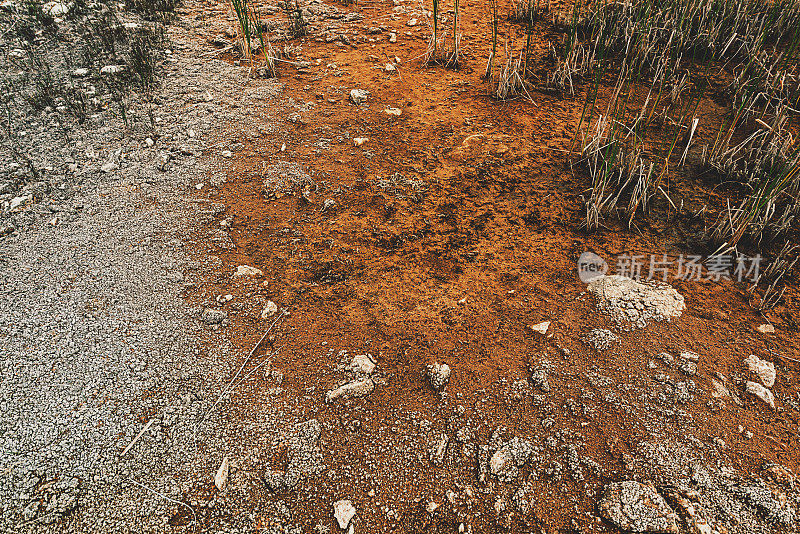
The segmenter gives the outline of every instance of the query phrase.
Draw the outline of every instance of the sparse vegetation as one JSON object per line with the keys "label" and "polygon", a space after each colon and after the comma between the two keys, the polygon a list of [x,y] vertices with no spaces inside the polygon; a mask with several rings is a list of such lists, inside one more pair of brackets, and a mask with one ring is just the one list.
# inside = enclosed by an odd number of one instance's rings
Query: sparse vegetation
{"label": "sparse vegetation", "polygon": [[163,27],[156,26],[152,28],[146,27],[131,36],[129,46],[129,58],[128,63],[135,82],[138,86],[147,91],[151,90],[156,82],[157,64],[159,57],[159,51],[164,47],[166,40]]}
{"label": "sparse vegetation", "polygon": [[438,59],[438,50],[439,46],[438,41],[439,31],[438,33],[439,25],[439,20],[440,16],[439,11],[439,0],[432,0],[432,34],[428,44],[425,60],[425,64],[430,64]]}
{"label": "sparse vegetation", "polygon": [[492,45],[490,54],[484,74],[484,79],[490,79],[492,76],[494,67],[494,63],[497,51],[498,29],[498,11],[497,0],[489,0],[490,13],[491,19],[491,41]]}
{"label": "sparse vegetation", "polygon": [[[131,92],[140,90],[146,99],[157,82],[158,67],[166,42],[163,22],[174,9],[176,4],[145,2],[129,6],[150,20],[123,23],[115,7],[99,4],[88,6],[82,1],[71,5],[58,21],[38,2],[27,2],[24,11],[11,14],[20,48],[13,55],[14,69],[5,71],[4,83],[15,89],[8,106],[24,116],[24,105],[37,112],[57,112],[57,123],[68,127],[70,118],[82,124],[90,114],[109,105],[109,101],[127,123],[128,117],[126,101]],[[75,46],[65,47],[59,44],[72,41]]]}
{"label": "sparse vegetation", "polygon": [[446,54],[445,65],[448,67],[457,69],[460,65],[460,41],[461,37],[458,31],[459,27],[460,4],[460,0],[454,0],[454,7],[453,14],[454,12],[452,38],[452,49]]}
{"label": "sparse vegetation", "polygon": [[507,45],[505,53],[507,59],[505,64],[501,67],[494,96],[501,101],[517,95],[524,89],[524,51],[522,51],[518,57],[514,56],[513,51],[509,52]]}
{"label": "sparse vegetation", "polygon": [[[595,77],[586,94],[584,108],[575,135],[581,162],[589,172],[590,186],[587,194],[585,227],[598,228],[604,214],[623,211],[630,226],[637,210],[644,212],[654,197],[659,194],[668,208],[677,209],[661,186],[671,170],[686,164],[691,145],[699,131],[714,125],[702,124],[696,112],[714,77],[721,73],[730,80],[729,88],[714,95],[731,103],[731,113],[718,128],[712,144],[702,146],[703,156],[694,160],[722,182],[741,184],[741,197],[728,199],[707,237],[720,250],[735,251],[745,238],[759,250],[789,231],[800,210],[798,165],[800,149],[791,125],[796,123],[798,97],[798,29],[800,25],[800,5],[796,2],[757,3],[744,0],[675,0],[668,2],[639,2],[635,4],[576,3],[560,48],[553,47],[553,67],[546,86],[574,93],[579,82]],[[606,87],[601,81],[612,68],[620,72],[606,107],[595,119],[595,108]]]}
{"label": "sparse vegetation", "polygon": [[[431,29],[431,33],[424,56],[423,64],[428,65],[440,64],[448,68],[459,69],[461,60],[461,35],[459,32],[460,4],[460,0],[454,0],[453,7],[453,11],[452,32],[440,30],[442,21],[440,13],[441,7],[439,0],[432,0],[431,22],[428,24]],[[451,36],[451,47],[446,47],[442,43],[446,38],[449,33]]]}
{"label": "sparse vegetation", "polygon": [[307,35],[309,30],[308,27],[309,25],[304,16],[303,11],[298,0],[285,0],[282,5],[288,21],[288,34],[293,38]]}
{"label": "sparse vegetation", "polygon": [[176,8],[181,4],[181,0],[125,0],[125,8],[130,11],[137,13],[148,20],[160,22],[167,22],[174,18]]}

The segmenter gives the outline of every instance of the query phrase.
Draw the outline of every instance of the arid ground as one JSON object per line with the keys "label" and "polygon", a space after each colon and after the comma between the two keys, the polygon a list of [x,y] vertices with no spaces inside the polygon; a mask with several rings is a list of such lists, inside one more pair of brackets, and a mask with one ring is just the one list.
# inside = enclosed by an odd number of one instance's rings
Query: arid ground
{"label": "arid ground", "polygon": [[[737,280],[734,262],[726,275],[679,276],[678,260],[716,253],[707,232],[742,190],[704,170],[701,155],[731,111],[723,93],[731,75],[721,68],[697,105],[698,125],[683,165],[672,165],[647,211],[632,219],[607,213],[596,230],[584,227],[591,181],[575,140],[591,81],[575,79],[574,91],[547,88],[552,43],[561,43],[572,6],[555,2],[533,27],[528,84],[518,97],[495,99],[496,82],[482,77],[491,48],[489,2],[473,0],[460,3],[461,55],[458,68],[423,63],[431,35],[429,7],[410,0],[302,4],[308,35],[286,37],[286,13],[279,5],[255,4],[275,42],[277,78],[264,78],[258,52],[252,64],[241,57],[234,15],[227,3],[186,1],[168,27],[178,65],[192,64],[192,78],[159,127],[116,127],[148,150],[170,144],[174,160],[192,159],[172,187],[178,205],[146,193],[133,211],[144,215],[168,208],[188,222],[178,234],[186,266],[177,285],[147,290],[177,295],[199,367],[184,380],[202,393],[179,438],[163,420],[172,390],[157,381],[140,393],[150,404],[131,403],[131,427],[112,440],[115,455],[129,448],[143,466],[164,459],[172,439],[189,452],[159,467],[154,479],[176,478],[176,491],[121,484],[129,507],[145,500],[159,502],[160,521],[106,523],[108,531],[219,532],[603,532],[792,532],[796,530],[800,350],[797,317],[800,291],[792,271],[782,279],[783,297],[767,310],[758,305],[766,287]],[[670,272],[658,271],[685,303],[671,316],[658,315],[652,302],[633,298],[629,310],[608,302],[579,278],[578,261],[588,251],[607,261],[609,274],[630,274],[628,259],[639,256],[643,284],[651,271],[650,259],[669,260]],[[100,532],[89,516],[90,498],[82,493],[53,523],[7,513],[6,528],[23,525],[32,532]],[[498,66],[526,42],[525,25],[507,19],[512,6],[501,3]],[[776,244],[760,248],[744,240],[739,250],[748,257],[763,254],[761,270],[796,236],[796,225]],[[334,516],[334,503],[349,499],[356,513],[340,526]],[[202,130],[179,119],[207,105]],[[608,98],[616,79],[609,70],[599,92]],[[162,436],[139,430],[156,417]],[[166,79],[173,88],[186,72],[173,68]],[[180,353],[155,375],[171,373],[180,363]],[[22,240],[22,226],[3,240]],[[450,4],[442,6],[444,20],[454,17]],[[639,325],[616,319],[629,312]],[[750,384],[772,396],[772,406]],[[79,475],[81,491],[93,481]],[[136,174],[125,182],[138,191]],[[136,255],[124,264],[136,270]]]}

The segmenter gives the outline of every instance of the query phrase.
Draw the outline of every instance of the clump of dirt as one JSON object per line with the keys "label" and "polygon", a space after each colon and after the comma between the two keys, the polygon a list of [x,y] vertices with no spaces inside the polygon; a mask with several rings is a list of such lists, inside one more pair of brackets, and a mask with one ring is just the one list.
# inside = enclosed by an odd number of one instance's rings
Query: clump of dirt
{"label": "clump of dirt", "polygon": [[618,275],[596,277],[588,285],[588,290],[597,298],[597,307],[622,328],[643,328],[654,321],[669,321],[680,316],[686,307],[684,297],[668,284],[653,282],[643,284],[630,278]]}

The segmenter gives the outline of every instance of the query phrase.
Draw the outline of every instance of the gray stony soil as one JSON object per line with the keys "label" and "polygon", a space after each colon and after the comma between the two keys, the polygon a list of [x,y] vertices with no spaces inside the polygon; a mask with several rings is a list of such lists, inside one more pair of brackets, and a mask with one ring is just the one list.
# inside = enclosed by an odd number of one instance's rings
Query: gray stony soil
{"label": "gray stony soil", "polygon": [[[221,333],[212,331],[213,344],[181,296],[219,266],[214,257],[194,257],[186,248],[191,239],[207,239],[192,232],[214,213],[213,208],[192,198],[196,187],[226,165],[211,136],[241,119],[248,99],[264,102],[280,94],[279,82],[252,80],[224,62],[201,57],[188,21],[170,27],[171,50],[154,102],[155,129],[145,128],[147,111],[133,96],[128,114],[135,119],[128,131],[112,109],[94,115],[66,136],[43,115],[31,117],[27,135],[18,141],[36,167],[44,170],[41,178],[8,198],[34,191],[31,199],[12,210],[4,210],[4,227],[14,229],[0,241],[0,453],[0,532],[164,532],[170,519],[194,529],[194,519],[214,522],[215,514],[227,517],[223,531],[247,530],[248,516],[237,513],[236,503],[245,501],[234,490],[224,510],[212,499],[200,505],[183,500],[188,491],[208,486],[224,455],[236,452],[226,446],[239,443],[239,460],[254,452],[253,444],[269,441],[275,430],[293,422],[280,404],[235,427],[218,408],[202,421],[242,361]],[[286,507],[270,505],[279,527],[291,519]],[[149,422],[146,432],[124,456],[123,451]],[[247,498],[249,511],[258,510],[257,498]],[[19,172],[17,166],[8,163],[8,172]]]}

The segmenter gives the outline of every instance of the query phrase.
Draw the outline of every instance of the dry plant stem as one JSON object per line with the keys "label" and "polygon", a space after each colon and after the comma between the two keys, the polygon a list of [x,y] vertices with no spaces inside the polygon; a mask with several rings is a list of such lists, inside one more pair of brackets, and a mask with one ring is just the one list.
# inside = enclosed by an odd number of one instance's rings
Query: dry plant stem
{"label": "dry plant stem", "polygon": [[144,489],[149,492],[154,494],[174,504],[187,508],[191,511],[193,518],[193,524],[197,526],[197,515],[193,507],[188,504],[184,502],[173,499],[164,494],[153,489],[137,481],[130,477],[128,477],[128,481],[135,485]]}
{"label": "dry plant stem", "polygon": [[286,312],[282,311],[278,317],[273,322],[252,349],[245,360],[239,368],[236,374],[226,387],[220,394],[212,406],[198,424],[198,426],[206,421],[210,415],[221,401],[224,396],[231,390],[237,379],[258,348],[274,327],[284,316]]}
{"label": "dry plant stem", "polygon": [[150,419],[147,423],[130,443],[123,451],[120,456],[125,456],[129,451],[142,436],[150,427],[156,419]]}
{"label": "dry plant stem", "polygon": [[492,47],[484,74],[484,79],[490,79],[492,75],[493,71],[496,54],[498,30],[498,15],[497,0],[490,0],[490,14],[492,18],[491,25],[491,35]]}
{"label": "dry plant stem", "polygon": [[259,369],[267,364],[271,364],[272,358],[286,345],[282,345],[282,346],[278,348],[270,354],[269,358],[265,360],[252,369],[249,373],[242,378],[237,384],[238,385],[243,383]]}

